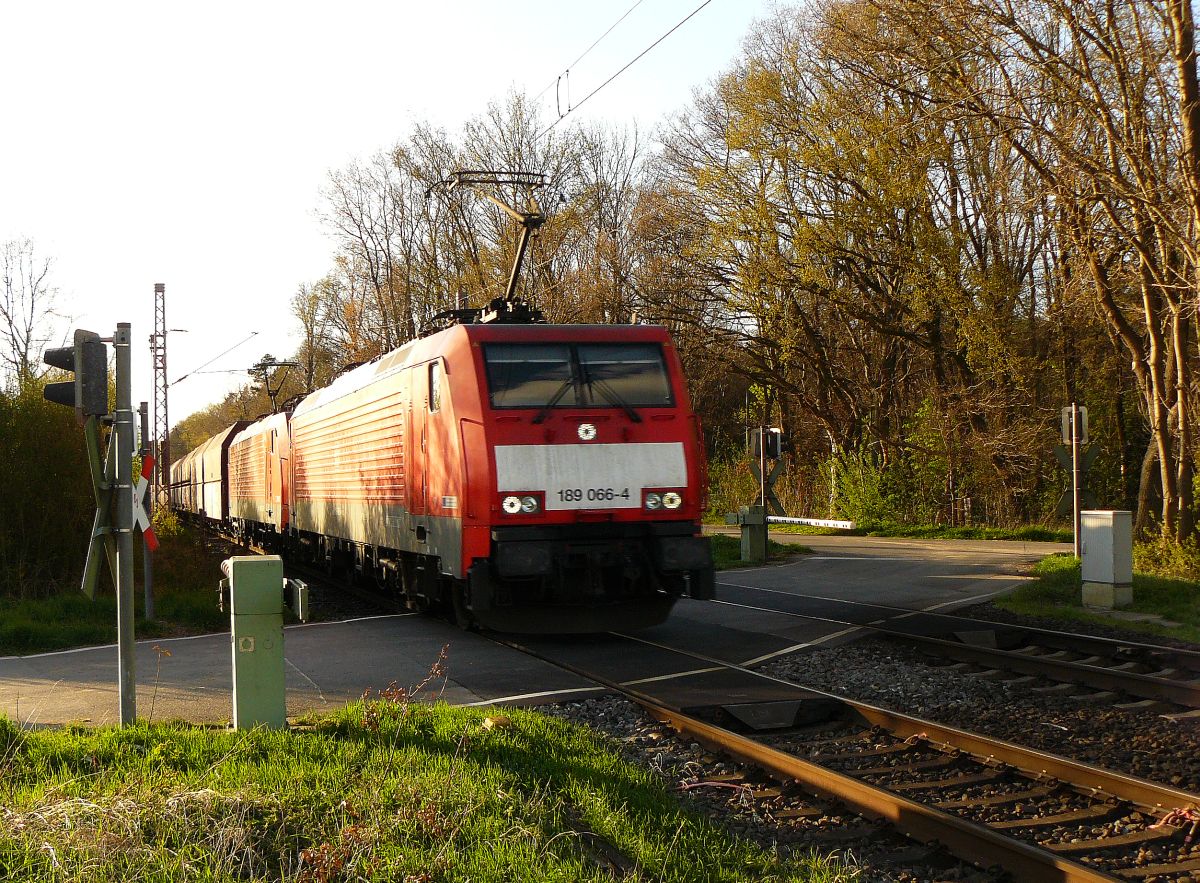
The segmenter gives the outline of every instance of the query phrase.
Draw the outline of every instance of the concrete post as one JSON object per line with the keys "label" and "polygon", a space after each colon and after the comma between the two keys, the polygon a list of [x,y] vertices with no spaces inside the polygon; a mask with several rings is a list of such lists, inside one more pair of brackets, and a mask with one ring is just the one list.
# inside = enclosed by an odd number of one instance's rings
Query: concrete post
{"label": "concrete post", "polygon": [[738,522],[741,526],[741,561],[759,566],[767,561],[767,527],[765,505],[739,507]]}

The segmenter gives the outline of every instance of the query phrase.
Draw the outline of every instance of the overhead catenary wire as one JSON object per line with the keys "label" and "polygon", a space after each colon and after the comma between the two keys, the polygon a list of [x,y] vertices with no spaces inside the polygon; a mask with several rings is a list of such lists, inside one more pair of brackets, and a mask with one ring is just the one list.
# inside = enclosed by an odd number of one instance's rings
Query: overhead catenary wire
{"label": "overhead catenary wire", "polygon": [[569,77],[570,69],[579,63],[585,57],[619,25],[645,0],[635,0],[637,1],[575,59],[567,65],[559,75],[534,97],[535,102],[543,96],[546,92],[560,84],[564,75]]}
{"label": "overhead catenary wire", "polygon": [[618,70],[602,83],[586,95],[576,104],[562,113],[535,137],[539,139],[548,133],[568,115],[579,108],[662,42],[713,1],[705,0],[703,2],[635,57]]}
{"label": "overhead catenary wire", "polygon": [[253,330],[247,337],[239,341],[201,365],[184,374],[169,384],[170,386],[178,383],[190,376],[199,372],[238,347],[246,343],[259,333]]}

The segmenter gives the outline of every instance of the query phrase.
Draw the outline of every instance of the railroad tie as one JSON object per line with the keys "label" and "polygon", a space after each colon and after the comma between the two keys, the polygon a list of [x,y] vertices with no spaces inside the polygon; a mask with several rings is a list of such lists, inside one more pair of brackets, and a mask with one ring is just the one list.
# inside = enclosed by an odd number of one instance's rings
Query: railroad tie
{"label": "railroad tie", "polygon": [[1127,813],[1128,811],[1120,807],[1109,804],[1097,804],[1068,812],[1052,815],[1022,819],[1005,820],[987,823],[989,827],[999,830],[1004,830],[1050,826],[1078,821],[1097,820],[1106,818],[1119,813]]}
{"label": "railroad tie", "polygon": [[1170,826],[1149,827],[1141,831],[1121,835],[1063,843],[1053,843],[1041,844],[1043,848],[1057,854],[1082,853],[1122,847],[1171,839],[1178,835],[1181,829]]}

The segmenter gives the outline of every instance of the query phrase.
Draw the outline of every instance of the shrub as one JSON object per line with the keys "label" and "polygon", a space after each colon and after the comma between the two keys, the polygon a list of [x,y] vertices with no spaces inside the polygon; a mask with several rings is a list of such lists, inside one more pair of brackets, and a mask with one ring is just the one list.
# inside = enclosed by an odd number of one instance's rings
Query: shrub
{"label": "shrub", "polygon": [[46,597],[65,587],[73,588],[82,570],[95,507],[83,436],[71,410],[43,400],[41,387],[32,385],[14,394],[0,394],[0,438],[5,439],[5,449],[0,459],[0,598],[16,599]]}

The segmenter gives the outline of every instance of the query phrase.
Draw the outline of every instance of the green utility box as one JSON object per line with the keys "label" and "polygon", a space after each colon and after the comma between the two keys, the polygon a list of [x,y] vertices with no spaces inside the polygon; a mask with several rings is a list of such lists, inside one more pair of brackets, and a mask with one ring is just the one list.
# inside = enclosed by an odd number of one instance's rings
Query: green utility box
{"label": "green utility box", "polygon": [[301,582],[284,580],[282,560],[279,556],[235,556],[223,562],[220,568],[227,578],[221,581],[222,607],[227,589],[231,621],[233,692],[233,724],[236,729],[245,729],[260,725],[281,728],[286,726],[286,709],[283,616],[286,590],[290,588],[293,608],[302,620],[307,619],[307,587]]}

